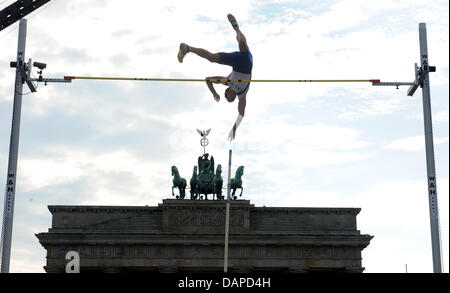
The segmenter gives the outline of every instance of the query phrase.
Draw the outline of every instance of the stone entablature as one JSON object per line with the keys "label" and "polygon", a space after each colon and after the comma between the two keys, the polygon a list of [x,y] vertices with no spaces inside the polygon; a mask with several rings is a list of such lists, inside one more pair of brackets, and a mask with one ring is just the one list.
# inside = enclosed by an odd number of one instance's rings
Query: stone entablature
{"label": "stone entablature", "polygon": [[[168,200],[164,200],[162,205],[158,206],[162,208],[163,217],[162,226],[162,230],[166,232],[197,233],[224,233],[225,229],[225,201],[197,201],[193,205],[191,200],[176,201]],[[230,232],[237,233],[250,233],[250,209],[255,208],[246,200],[234,201],[230,208]]]}
{"label": "stone entablature", "polygon": [[[132,271],[139,270],[169,272],[180,271],[223,271],[225,211],[225,203],[221,201],[165,200],[155,207],[48,206],[53,216],[52,226],[47,233],[36,234],[40,242],[47,250],[47,264],[44,269],[49,272],[64,271],[66,253],[72,250],[79,251],[82,270],[121,271]],[[230,271],[274,271],[301,272],[319,270],[338,270],[350,272],[362,272],[361,252],[370,242],[372,236],[361,235],[356,225],[356,217],[360,210],[356,208],[286,208],[256,207],[245,200],[231,201],[229,256]]]}

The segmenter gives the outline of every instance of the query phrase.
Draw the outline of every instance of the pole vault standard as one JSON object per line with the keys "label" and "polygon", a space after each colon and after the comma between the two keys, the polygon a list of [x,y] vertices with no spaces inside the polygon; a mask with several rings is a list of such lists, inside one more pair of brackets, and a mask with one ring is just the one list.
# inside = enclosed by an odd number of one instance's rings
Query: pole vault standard
{"label": "pole vault standard", "polygon": [[1,240],[2,244],[2,250],[1,273],[9,273],[12,233],[13,219],[17,171],[18,150],[22,101],[23,81],[22,73],[20,69],[24,63],[25,57],[25,52],[27,25],[27,20],[21,19],[19,27],[19,37],[16,63],[17,65],[16,70],[15,87],[13,113],[11,135],[9,153],[7,180],[6,186],[3,219]]}
{"label": "pole vault standard", "polygon": [[437,69],[428,65],[428,60],[427,36],[425,23],[420,23],[419,26],[420,53],[421,57],[421,64],[420,73],[418,78],[422,80],[421,84],[422,90],[424,121],[425,141],[426,149],[427,169],[429,204],[430,222],[432,246],[433,264],[433,269],[435,273],[442,273],[442,260],[441,247],[440,230],[437,192],[434,150],[432,120],[430,94],[429,72],[433,72]]}
{"label": "pole vault standard", "polygon": [[419,68],[415,63],[415,81],[411,83],[374,83],[373,85],[389,86],[410,85],[407,95],[412,97],[420,85],[422,89],[423,109],[424,121],[424,128],[426,153],[427,175],[429,206],[430,225],[432,248],[433,269],[434,273],[442,273],[442,258],[438,204],[436,178],[435,163],[431,109],[429,73],[437,71],[435,66],[429,66],[428,58],[427,32],[425,23],[419,23],[419,30],[420,53],[421,65]]}
{"label": "pole vault standard", "polygon": [[[16,190],[17,168],[19,141],[20,133],[21,111],[23,88],[25,82],[32,93],[38,91],[32,81],[37,81],[46,83],[51,82],[68,82],[67,80],[61,79],[46,79],[42,78],[42,70],[46,68],[46,64],[38,62],[33,63],[30,58],[27,64],[25,61],[25,54],[27,27],[27,19],[20,19],[17,56],[16,61],[11,62],[11,67],[16,69],[15,87],[12,124],[9,153],[7,179],[5,191],[5,196],[1,240],[1,273],[8,273],[10,266],[10,260],[12,236],[15,195]],[[38,79],[30,79],[32,66],[40,69],[40,75]]]}

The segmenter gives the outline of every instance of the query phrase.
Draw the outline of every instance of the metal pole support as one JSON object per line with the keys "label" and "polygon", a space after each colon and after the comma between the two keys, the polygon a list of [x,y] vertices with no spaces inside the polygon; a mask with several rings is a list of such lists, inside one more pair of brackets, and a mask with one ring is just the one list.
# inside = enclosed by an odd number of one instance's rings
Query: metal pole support
{"label": "metal pole support", "polygon": [[430,89],[429,72],[431,72],[428,60],[427,35],[425,23],[419,23],[419,30],[420,51],[421,63],[421,75],[423,81],[421,82],[423,103],[425,140],[426,152],[427,174],[429,205],[431,236],[432,247],[433,267],[434,273],[442,273],[441,254],[441,246],[439,222],[439,216],[437,192],[434,150],[432,122],[430,95]]}
{"label": "metal pole support", "polygon": [[13,221],[15,194],[16,189],[17,169],[19,138],[20,128],[21,112],[23,85],[24,81],[20,66],[25,63],[25,51],[27,27],[27,20],[25,19],[20,20],[17,59],[16,75],[12,125],[11,134],[9,154],[8,169],[5,195],[5,199],[1,240],[1,257],[1,273],[9,273],[12,236]]}

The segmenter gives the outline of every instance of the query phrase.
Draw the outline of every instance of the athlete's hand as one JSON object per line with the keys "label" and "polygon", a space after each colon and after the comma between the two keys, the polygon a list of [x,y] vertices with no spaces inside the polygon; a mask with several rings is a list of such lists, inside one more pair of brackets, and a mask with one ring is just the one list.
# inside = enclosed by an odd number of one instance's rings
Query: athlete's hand
{"label": "athlete's hand", "polygon": [[228,139],[231,143],[235,138],[236,134],[236,129],[237,128],[233,127],[230,132],[229,135]]}
{"label": "athlete's hand", "polygon": [[220,95],[216,94],[214,94],[214,98],[216,102],[219,102],[220,100]]}

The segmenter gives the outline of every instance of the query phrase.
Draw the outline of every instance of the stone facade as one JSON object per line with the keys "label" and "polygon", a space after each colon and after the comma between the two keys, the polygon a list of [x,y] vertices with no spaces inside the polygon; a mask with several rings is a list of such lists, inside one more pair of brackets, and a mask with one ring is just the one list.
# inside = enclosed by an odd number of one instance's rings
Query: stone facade
{"label": "stone facade", "polygon": [[[47,251],[47,263],[44,268],[48,272],[64,272],[66,264],[65,256],[68,251],[77,251],[80,256],[81,272],[223,272],[225,211],[225,201],[165,200],[156,207],[68,206],[48,206],[53,216],[52,226],[47,233],[40,233],[36,236]],[[246,200],[231,201],[229,248],[229,272],[314,272],[325,271],[348,272],[363,272],[361,252],[370,242],[372,236],[361,234],[356,225],[356,217],[360,210],[356,208],[292,208],[256,207]]]}

